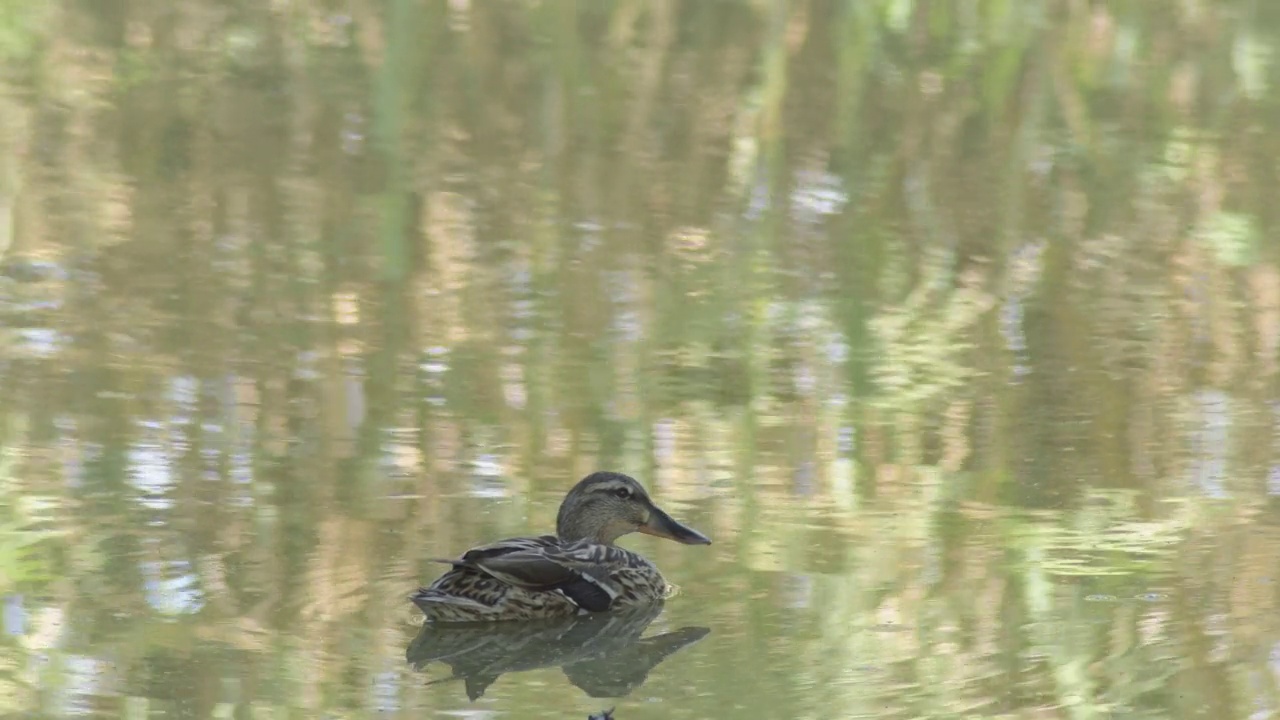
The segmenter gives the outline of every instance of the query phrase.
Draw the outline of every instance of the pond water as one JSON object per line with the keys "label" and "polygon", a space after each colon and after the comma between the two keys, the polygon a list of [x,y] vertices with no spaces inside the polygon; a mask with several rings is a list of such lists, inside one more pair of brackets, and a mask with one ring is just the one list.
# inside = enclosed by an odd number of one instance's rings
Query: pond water
{"label": "pond water", "polygon": [[[1280,383],[1280,4],[1242,0],[1120,3],[915,2],[911,0],[502,2],[389,0],[0,2],[0,712],[4,717],[345,718],[697,718],[1250,719],[1280,718]],[[427,628],[407,595],[443,571],[432,559],[505,537],[551,532],[565,490],[597,468],[634,474],[670,514],[715,540],[695,547],[632,534],[620,543],[654,560],[679,590],[662,605],[633,613],[490,629]]]}

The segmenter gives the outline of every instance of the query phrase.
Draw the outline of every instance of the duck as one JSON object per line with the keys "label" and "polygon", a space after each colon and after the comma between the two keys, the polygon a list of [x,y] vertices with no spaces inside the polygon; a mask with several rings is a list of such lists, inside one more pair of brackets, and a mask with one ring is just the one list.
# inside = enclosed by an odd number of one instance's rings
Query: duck
{"label": "duck", "polygon": [[709,545],[711,538],[677,521],[656,505],[637,479],[619,472],[599,471],[585,476],[567,492],[558,511],[554,535],[510,538],[471,548],[456,559],[432,559],[452,566],[442,576],[411,594],[410,599],[424,614],[426,621],[443,623],[536,620],[606,612],[664,601],[673,590],[651,560],[615,544],[620,537],[635,532],[665,538],[687,545]]}

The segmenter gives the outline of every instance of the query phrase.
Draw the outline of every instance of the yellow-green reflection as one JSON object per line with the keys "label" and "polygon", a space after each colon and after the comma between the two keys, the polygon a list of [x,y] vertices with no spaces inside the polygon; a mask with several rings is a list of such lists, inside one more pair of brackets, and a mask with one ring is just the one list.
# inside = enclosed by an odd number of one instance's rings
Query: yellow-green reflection
{"label": "yellow-green reflection", "polygon": [[1261,718],[1280,712],[1280,474],[1276,380],[1280,346],[1280,244],[1276,244],[1280,4],[1235,0],[1168,3],[609,0],[594,2],[24,2],[0,0],[0,595],[4,596],[0,711],[62,717],[410,717],[477,710],[527,718],[584,717],[604,709],[556,665],[505,675],[473,703],[449,683],[430,685],[404,658],[420,627],[405,594],[440,571],[426,559],[551,526],[565,488],[594,468],[634,473],[666,508],[717,540],[704,553],[646,538],[626,538],[680,588],[642,637],[707,627],[708,635],[666,658],[616,703],[615,718]]}

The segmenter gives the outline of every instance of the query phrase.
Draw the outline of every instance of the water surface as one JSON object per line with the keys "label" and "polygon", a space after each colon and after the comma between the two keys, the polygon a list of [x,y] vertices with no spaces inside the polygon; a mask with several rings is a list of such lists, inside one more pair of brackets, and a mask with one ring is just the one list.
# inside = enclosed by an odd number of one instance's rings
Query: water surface
{"label": "water surface", "polygon": [[[703,718],[1273,718],[1280,715],[1280,204],[1280,5],[1264,2],[628,2],[238,2],[0,2],[0,595],[3,599],[0,712],[17,717],[329,718],[583,718],[613,707],[615,720]],[[668,511],[716,540],[697,548],[632,535],[622,543],[653,558],[680,590],[655,614],[489,636],[420,636],[420,618],[406,594],[442,571],[431,559],[502,537],[550,531],[564,490],[596,468],[633,473]],[[419,662],[422,648],[467,648],[449,665]]]}

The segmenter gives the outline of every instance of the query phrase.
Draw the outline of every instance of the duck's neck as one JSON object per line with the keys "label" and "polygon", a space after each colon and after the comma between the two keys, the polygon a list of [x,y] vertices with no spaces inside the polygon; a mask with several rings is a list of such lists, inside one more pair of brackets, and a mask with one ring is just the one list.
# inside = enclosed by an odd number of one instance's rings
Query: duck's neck
{"label": "duck's neck", "polygon": [[570,515],[562,510],[557,518],[556,535],[561,541],[568,542],[588,541],[599,544],[611,545],[626,531],[610,523],[602,523],[587,515]]}

